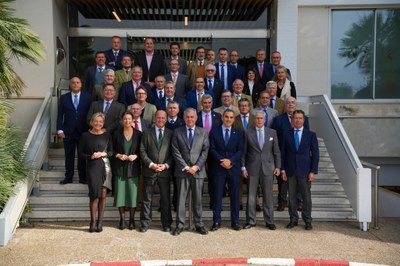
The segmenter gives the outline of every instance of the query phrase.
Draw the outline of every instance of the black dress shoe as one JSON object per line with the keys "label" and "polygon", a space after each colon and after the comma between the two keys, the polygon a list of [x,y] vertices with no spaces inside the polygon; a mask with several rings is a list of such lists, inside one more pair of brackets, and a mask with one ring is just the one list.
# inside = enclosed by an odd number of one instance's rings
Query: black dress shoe
{"label": "black dress shoe", "polygon": [[243,227],[243,229],[249,229],[256,226],[257,225],[251,225],[253,224],[246,223]]}
{"label": "black dress shoe", "polygon": [[140,232],[144,233],[148,231],[149,228],[147,227],[142,226],[140,229]]}
{"label": "black dress shoe", "polygon": [[241,230],[241,226],[240,225],[235,223],[236,224],[232,224],[231,227],[233,229],[237,231]]}
{"label": "black dress shoe", "polygon": [[271,230],[276,230],[276,228],[275,224],[268,224],[267,222],[266,227]]}
{"label": "black dress shoe", "polygon": [[284,211],[285,210],[286,204],[285,204],[282,202],[281,202],[278,204],[277,211]]}
{"label": "black dress shoe", "polygon": [[302,211],[303,209],[303,203],[301,202],[298,203],[297,211]]}
{"label": "black dress shoe", "polygon": [[168,226],[164,227],[163,228],[163,232],[170,232],[171,230],[172,229]]}
{"label": "black dress shoe", "polygon": [[172,235],[177,236],[181,233],[183,232],[183,228],[181,228],[177,227],[172,233]]}
{"label": "black dress shoe", "polygon": [[298,225],[298,223],[293,221],[290,221],[289,224],[287,224],[286,228],[291,229],[296,226]]}
{"label": "black dress shoe", "polygon": [[312,230],[312,224],[310,223],[306,223],[305,226],[305,230]]}
{"label": "black dress shoe", "polygon": [[72,183],[72,179],[66,178],[64,179],[61,181],[60,180],[60,184],[67,184]]}
{"label": "black dress shoe", "polygon": [[211,227],[210,231],[216,231],[222,226],[218,223],[213,223],[212,227]]}
{"label": "black dress shoe", "polygon": [[202,226],[200,227],[196,227],[196,232],[201,234],[204,235],[208,234],[208,231],[204,228],[206,227]]}
{"label": "black dress shoe", "polygon": [[79,183],[82,184],[87,184],[87,181],[85,180],[79,180]]}
{"label": "black dress shoe", "polygon": [[120,230],[124,230],[126,227],[125,228],[125,223],[124,219],[120,218],[119,224],[119,228]]}

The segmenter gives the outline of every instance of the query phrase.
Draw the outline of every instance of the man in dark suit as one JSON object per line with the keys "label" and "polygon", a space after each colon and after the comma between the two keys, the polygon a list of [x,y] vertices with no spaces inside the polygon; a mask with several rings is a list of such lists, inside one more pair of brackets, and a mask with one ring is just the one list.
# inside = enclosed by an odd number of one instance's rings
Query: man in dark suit
{"label": "man in dark suit", "polygon": [[243,154],[244,146],[244,137],[243,132],[233,127],[232,127],[234,120],[234,112],[231,110],[225,110],[222,116],[222,120],[223,124],[219,127],[214,127],[210,134],[210,155],[212,158],[212,162],[209,166],[210,171],[213,176],[214,181],[213,224],[210,231],[215,231],[219,229],[221,225],[221,219],[222,199],[225,183],[227,183],[230,198],[231,212],[231,227],[235,230],[240,230],[241,228],[239,224],[239,187],[241,171],[241,158]]}
{"label": "man in dark suit", "polygon": [[220,48],[218,54],[219,58],[219,62],[215,64],[216,69],[216,73],[215,78],[216,78],[222,81],[224,85],[224,89],[228,89],[232,92],[232,85],[234,81],[236,78],[236,68],[230,64],[228,62],[228,50],[225,48]]}
{"label": "man in dark suit", "polygon": [[[271,55],[271,64],[269,64],[266,70],[268,76],[274,77],[276,73],[276,69],[280,64],[281,66],[281,55],[279,51],[273,51]],[[286,68],[289,81],[290,79],[291,81],[291,74],[289,69],[287,68]]]}
{"label": "man in dark suit", "polygon": [[[208,94],[214,97],[214,95],[209,91],[204,88],[205,86],[204,78],[200,77],[196,78],[196,89],[188,92],[186,95],[186,107],[190,107],[195,109],[198,111],[202,110],[201,109],[201,98],[204,94]],[[215,100],[212,105],[215,106]]]}
{"label": "man in dark suit", "polygon": [[191,190],[192,194],[194,221],[197,232],[204,235],[208,233],[204,226],[202,219],[202,193],[204,180],[206,176],[205,165],[207,159],[209,147],[209,142],[207,132],[202,128],[195,126],[197,118],[196,110],[192,108],[187,108],[184,113],[184,120],[186,125],[175,130],[172,141],[172,153],[175,163],[175,175],[177,179],[178,193],[178,200],[176,224],[176,228],[172,235],[179,235],[184,229],[186,214],[186,201],[189,190]]}
{"label": "man in dark suit", "polygon": [[251,111],[253,115],[259,110],[260,110],[264,111],[266,118],[266,126],[271,127],[274,117],[278,116],[278,112],[275,110],[269,107],[270,99],[270,97],[268,91],[265,90],[260,92],[260,105],[259,107],[254,109]]}
{"label": "man in dark suit", "polygon": [[176,90],[174,85],[172,81],[168,81],[165,85],[164,90],[165,95],[164,97],[160,99],[156,99],[155,104],[157,110],[167,110],[167,106],[169,102],[173,101],[179,104],[179,112],[178,116],[183,119],[183,112],[186,108],[186,101],[178,96],[176,94]]}
{"label": "man in dark suit", "polygon": [[86,70],[85,77],[84,89],[86,93],[92,94],[93,91],[96,84],[103,84],[104,80],[104,71],[107,69],[113,69],[113,67],[105,64],[106,60],[105,54],[103,51],[100,51],[96,52],[95,57],[96,64],[95,66],[91,66]]}
{"label": "man in dark suit", "polygon": [[180,66],[179,71],[179,73],[184,74],[186,75],[187,69],[187,65],[186,60],[180,57],[179,58],[180,48],[180,44],[176,42],[172,42],[170,45],[170,57],[169,57],[165,59],[166,73],[167,74],[171,71],[170,68],[170,63],[172,59],[178,60]]}
{"label": "man in dark suit", "polygon": [[96,101],[92,103],[88,112],[87,117],[87,122],[89,126],[90,124],[91,118],[94,113],[102,112],[105,116],[104,129],[111,134],[112,134],[115,129],[119,126],[122,116],[125,111],[125,106],[122,104],[114,100],[113,99],[116,93],[116,87],[112,84],[105,84],[103,87],[103,96],[104,100]]}
{"label": "man in dark suit", "polygon": [[206,73],[205,82],[205,89],[209,90],[214,96],[214,102],[216,103],[215,108],[219,107],[222,105],[221,100],[221,95],[224,89],[224,86],[222,81],[218,79],[215,78],[216,70],[215,65],[211,64],[207,64],[205,68]]}
{"label": "man in dark suit", "polygon": [[166,125],[167,128],[174,131],[177,128],[185,125],[184,121],[177,115],[181,112],[179,103],[175,101],[169,101],[167,105],[166,111],[168,115],[168,117]]}
{"label": "man in dark suit", "polygon": [[[280,149],[282,149],[283,138],[285,134],[291,130],[294,126],[293,113],[297,108],[297,100],[293,97],[288,97],[286,100],[286,112],[274,118],[271,127],[272,129],[276,130],[278,138]],[[277,211],[283,211],[287,205],[287,182],[283,181],[281,176],[277,176],[278,190],[278,204]],[[301,195],[298,195],[298,207],[301,211],[302,207],[302,202]],[[304,128],[309,129],[309,124],[308,117],[305,117]]]}
{"label": "man in dark suit", "polygon": [[268,81],[266,87],[267,90],[270,96],[270,102],[269,107],[278,111],[278,115],[280,115],[284,113],[285,105],[285,101],[278,97],[277,98],[276,92],[277,94],[277,83],[274,81]]}
{"label": "man in dark suit", "polygon": [[123,68],[123,67],[121,62],[124,55],[128,55],[127,51],[121,49],[121,37],[117,36],[113,36],[112,38],[111,45],[111,49],[105,51],[106,60],[106,64],[114,68],[115,70],[119,70]]}
{"label": "man in dark suit", "polygon": [[245,69],[243,65],[238,64],[239,55],[237,50],[232,50],[230,53],[230,64],[236,68],[236,79],[241,79],[243,82],[245,78]]}
{"label": "man in dark suit", "polygon": [[311,183],[313,182],[318,171],[319,155],[318,141],[315,133],[309,130],[304,127],[305,115],[302,110],[297,110],[293,112],[294,128],[292,129],[284,135],[281,152],[282,154],[282,165],[281,169],[282,173],[282,179],[288,182],[289,196],[289,208],[290,222],[286,227],[290,229],[297,225],[299,217],[297,210],[297,191],[301,193],[303,200],[302,218],[305,223],[305,230],[312,230],[312,223],[311,211],[312,207],[311,196]]}
{"label": "man in dark suit", "polygon": [[256,63],[249,66],[256,69],[257,69],[259,74],[261,83],[263,88],[265,88],[267,82],[271,80],[273,80],[272,79],[274,75],[269,72],[268,70],[270,67],[270,63],[269,63],[265,61],[266,57],[266,53],[264,49],[258,49],[256,52]]}
{"label": "man in dark suit", "polygon": [[129,111],[132,113],[133,117],[132,126],[137,130],[141,132],[144,132],[150,128],[151,128],[152,125],[150,121],[145,120],[141,118],[142,109],[140,105],[136,103],[134,104],[133,104],[128,107],[128,111]]}
{"label": "man in dark suit", "polygon": [[168,72],[165,76],[166,81],[172,81],[176,89],[176,94],[180,97],[184,98],[186,97],[186,93],[191,90],[190,82],[188,77],[186,75],[179,72],[180,67],[179,63],[180,64],[178,60],[174,59],[173,59],[171,60],[170,61],[170,72]]}
{"label": "man in dark suit", "polygon": [[273,194],[274,176],[280,175],[281,157],[276,131],[264,126],[265,120],[265,116],[263,111],[257,111],[254,118],[255,128],[248,129],[246,136],[244,156],[242,158],[242,174],[247,180],[248,196],[246,214],[246,223],[243,229],[247,229],[256,226],[256,198],[259,185],[261,185],[261,188],[263,196],[263,214],[266,227],[273,231],[277,228],[274,223],[273,208]]}
{"label": "man in dark suit", "polygon": [[[149,87],[154,87],[155,83],[154,82],[155,77],[159,75],[164,75],[166,71],[165,66],[164,59],[162,55],[154,51],[154,38],[146,38],[144,42],[145,47],[145,51],[137,54],[134,61],[134,65],[142,67],[143,71],[143,79],[151,86]],[[150,64],[147,63],[150,61]]]}
{"label": "man in dark suit", "polygon": [[142,80],[143,76],[143,71],[141,67],[137,66],[135,66],[132,71],[132,80],[124,83],[122,85],[119,92],[118,101],[126,106],[126,107],[132,104],[137,102],[136,93],[136,89],[140,87],[143,87],[147,92],[147,99],[146,101],[152,104],[154,104],[154,100],[152,91],[150,86]]}
{"label": "man in dark suit", "polygon": [[[57,131],[58,137],[63,139],[64,143],[65,163],[66,172],[64,180],[60,181],[60,184],[67,184],[73,182],[75,153],[78,146],[81,134],[87,131],[88,127],[86,123],[86,116],[91,104],[91,96],[81,90],[82,86],[81,80],[77,77],[73,77],[70,81],[70,90],[72,91],[61,96],[58,108],[57,123]],[[78,165],[79,183],[86,184],[85,161],[86,160],[78,158]]]}
{"label": "man in dark suit", "polygon": [[164,232],[170,232],[172,220],[170,200],[170,184],[172,160],[171,149],[172,131],[164,127],[167,121],[167,113],[163,110],[158,110],[155,115],[155,124],[153,128],[144,132],[142,138],[140,146],[140,154],[142,162],[143,186],[143,198],[140,218],[141,222],[141,232],[146,232],[151,224],[152,216],[151,207],[155,184],[158,183],[160,194],[160,202],[161,222]]}
{"label": "man in dark suit", "polygon": [[165,76],[163,75],[159,75],[155,77],[155,86],[152,88],[153,98],[156,103],[157,99],[161,99],[165,97],[165,93],[164,89],[166,81]]}

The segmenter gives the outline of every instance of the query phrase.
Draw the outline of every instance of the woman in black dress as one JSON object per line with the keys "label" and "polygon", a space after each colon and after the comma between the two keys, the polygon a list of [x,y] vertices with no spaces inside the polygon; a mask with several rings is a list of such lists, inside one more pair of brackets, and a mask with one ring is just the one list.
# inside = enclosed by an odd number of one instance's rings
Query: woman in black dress
{"label": "woman in black dress", "polygon": [[[107,190],[111,190],[111,171],[108,157],[112,156],[113,152],[111,135],[103,129],[105,118],[104,113],[94,113],[90,122],[92,129],[88,132],[83,133],[79,145],[79,155],[86,160],[86,171],[90,202],[90,216],[91,218],[89,232],[95,232],[93,231],[101,232],[106,202],[106,198]],[[96,224],[96,212],[98,209],[98,214],[97,227]]]}
{"label": "woman in black dress", "polygon": [[246,77],[244,81],[244,86],[243,93],[244,93],[251,96],[252,97],[253,105],[254,108],[257,107],[260,92],[265,89],[262,85],[260,79],[257,69],[253,67],[249,67],[246,71]]}
{"label": "woman in black dress", "polygon": [[140,159],[139,161],[140,146],[141,132],[132,127],[133,116],[131,112],[124,112],[122,119],[123,127],[113,133],[113,139],[114,159],[112,162],[115,188],[114,195],[114,206],[118,207],[120,216],[119,229],[125,229],[125,208],[128,208],[130,213],[129,224],[129,229],[132,230],[135,228],[134,219],[135,210],[137,203],[138,182],[140,174]]}

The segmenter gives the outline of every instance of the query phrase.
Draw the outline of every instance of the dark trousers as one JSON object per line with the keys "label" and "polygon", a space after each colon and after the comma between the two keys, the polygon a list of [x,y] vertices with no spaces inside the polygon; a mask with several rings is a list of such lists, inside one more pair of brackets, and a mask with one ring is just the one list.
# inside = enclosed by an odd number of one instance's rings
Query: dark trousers
{"label": "dark trousers", "polygon": [[221,223],[221,219],[222,201],[225,183],[226,181],[228,184],[228,190],[230,199],[231,211],[231,224],[235,224],[239,223],[239,190],[240,176],[232,176],[227,173],[225,175],[213,176],[214,189],[213,191],[214,195],[213,210],[213,219],[214,223]]}
{"label": "dark trousers", "polygon": [[155,184],[158,183],[160,194],[161,223],[163,227],[170,227],[172,222],[172,218],[170,200],[170,177],[160,177],[143,177],[143,189],[142,200],[141,213],[140,218],[142,227],[149,227],[152,219],[152,209],[151,211],[152,203],[152,196],[153,198]]}
{"label": "dark trousers", "polygon": [[[74,132],[76,133],[72,134],[65,135],[64,141],[65,163],[66,172],[65,173],[65,178],[70,179],[72,182],[74,174],[74,170],[75,164],[74,166],[76,150],[78,149],[79,142],[81,134]],[[85,181],[86,179],[86,162],[85,160],[78,157],[78,170],[79,180]]]}
{"label": "dark trousers", "polygon": [[310,224],[312,220],[311,215],[312,208],[311,193],[311,182],[308,181],[308,178],[302,178],[295,173],[293,176],[289,176],[287,181],[289,193],[289,203],[288,210],[289,208],[290,221],[297,222],[299,218],[297,210],[298,204],[298,196],[297,198],[298,191],[301,195],[303,200],[302,217],[303,221]]}
{"label": "dark trousers", "polygon": [[287,204],[287,192],[288,194],[287,182],[282,180],[281,176],[279,176],[277,177],[278,191],[278,203],[282,203]]}

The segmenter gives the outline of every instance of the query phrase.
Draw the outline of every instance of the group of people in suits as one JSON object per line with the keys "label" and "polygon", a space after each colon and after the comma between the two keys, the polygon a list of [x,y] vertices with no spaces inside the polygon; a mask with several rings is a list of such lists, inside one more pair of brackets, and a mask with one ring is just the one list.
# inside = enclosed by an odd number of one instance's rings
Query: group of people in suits
{"label": "group of people in suits", "polygon": [[[119,208],[120,217],[119,228],[125,229],[125,211],[129,209],[129,229],[135,229],[134,215],[137,205],[141,200],[140,231],[145,232],[150,228],[152,199],[156,183],[160,189],[160,208],[163,231],[178,235],[183,231],[185,224],[187,194],[191,191],[196,233],[208,234],[202,220],[202,198],[204,179],[208,178],[210,206],[213,212],[213,224],[210,230],[215,231],[221,227],[222,198],[226,189],[230,198],[231,216],[231,226],[234,230],[247,229],[256,226],[256,210],[258,206],[258,187],[262,192],[262,208],[266,227],[274,231],[272,189],[274,176],[278,177],[279,191],[279,208],[289,205],[290,222],[287,227],[291,228],[298,224],[297,195],[301,194],[304,204],[302,217],[306,224],[306,229],[311,229],[311,200],[310,187],[318,168],[318,145],[315,134],[308,130],[308,121],[302,112],[296,113],[295,89],[290,80],[290,71],[280,65],[280,52],[274,52],[272,64],[265,62],[265,51],[261,49],[256,52],[257,63],[246,69],[238,63],[238,50],[218,49],[218,62],[201,47],[196,48],[196,58],[188,65],[179,55],[180,47],[177,42],[170,45],[171,57],[165,59],[154,50],[154,39],[146,38],[143,53],[138,53],[133,61],[129,54],[121,48],[121,37],[113,36],[111,49],[96,53],[96,65],[87,69],[84,89],[79,78],[73,77],[70,82],[71,91],[60,98],[57,121],[57,135],[64,140],[66,172],[61,184],[73,183],[75,148],[79,149],[78,170],[80,183],[88,184],[91,215],[90,232],[101,232],[107,191],[113,190],[115,206]],[[246,224],[242,227],[239,223],[239,210],[243,208],[242,199],[242,179],[247,179],[247,193]],[[176,211],[176,228],[172,231],[172,205]],[[174,198],[170,199],[170,180],[174,182]],[[104,74],[106,70],[114,76],[107,80]],[[100,91],[100,97],[94,101],[93,94]],[[96,224],[96,210],[99,216]],[[278,76],[277,82],[271,79]],[[286,194],[289,190],[289,201]]]}

